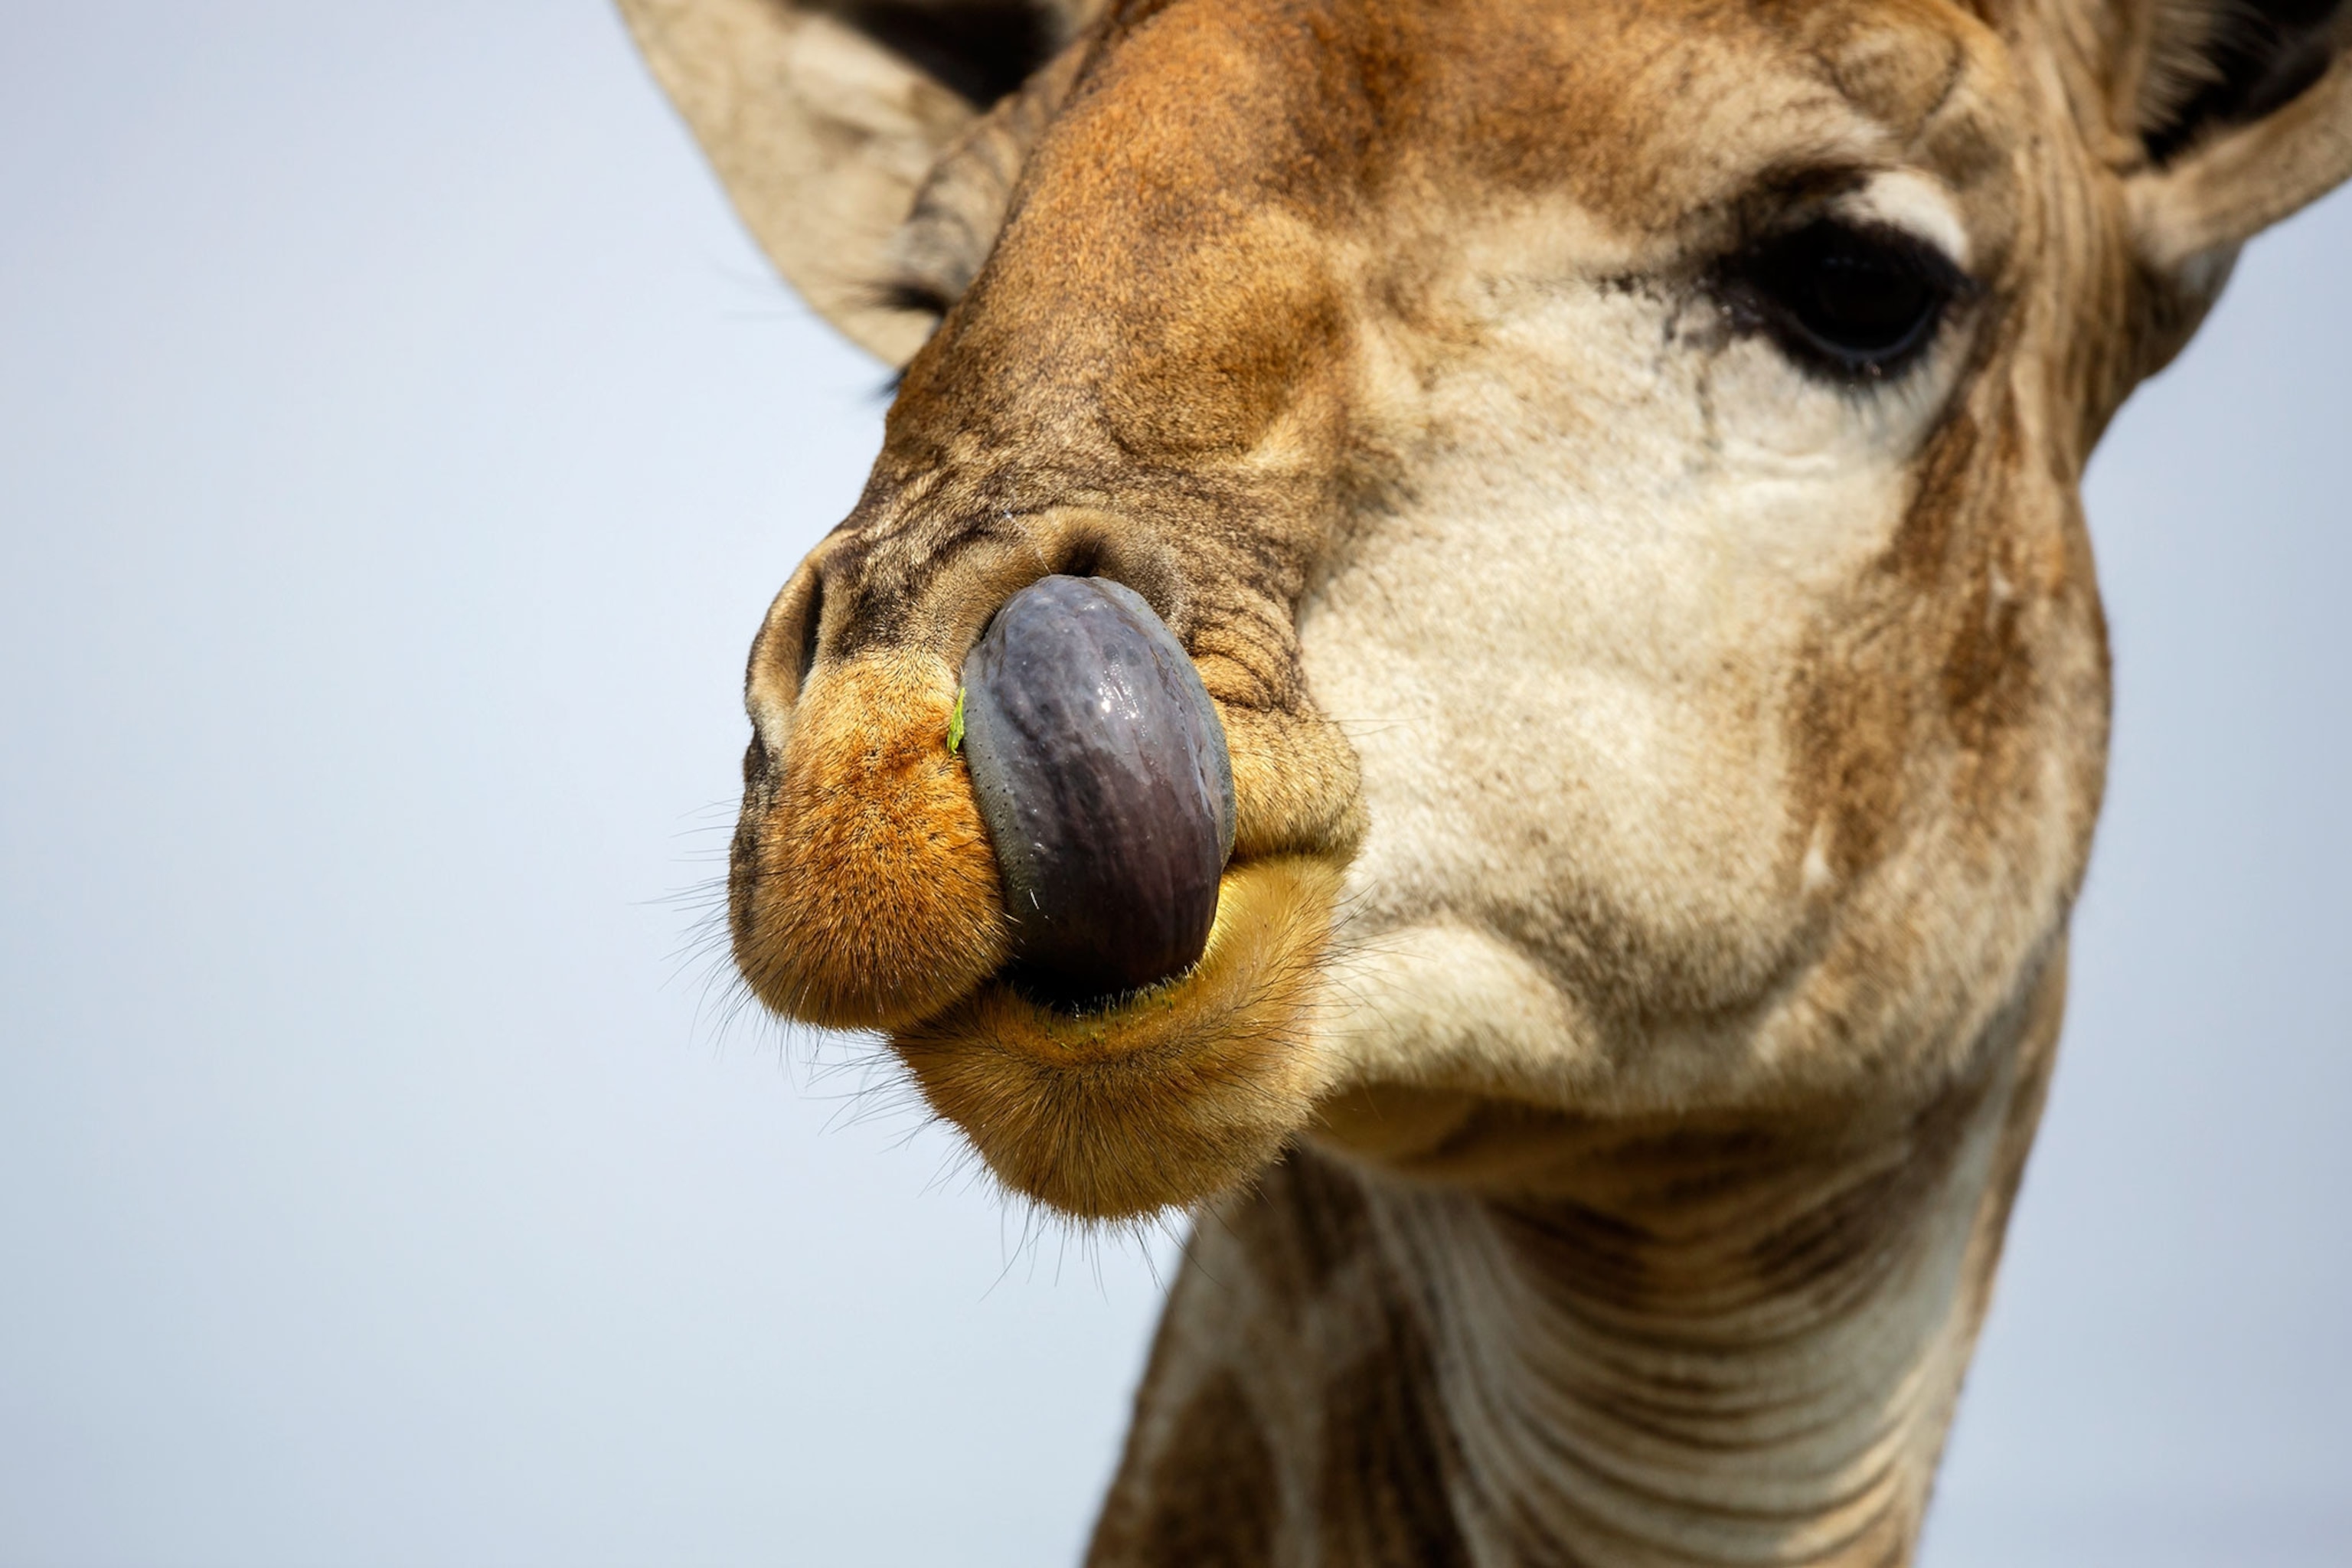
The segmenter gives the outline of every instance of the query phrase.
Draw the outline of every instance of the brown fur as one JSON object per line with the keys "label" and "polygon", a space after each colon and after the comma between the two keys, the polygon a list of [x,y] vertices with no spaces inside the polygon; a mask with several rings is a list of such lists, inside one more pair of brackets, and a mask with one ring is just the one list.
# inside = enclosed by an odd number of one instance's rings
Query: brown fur
{"label": "brown fur", "polygon": [[944,664],[902,651],[826,669],[804,692],[769,813],[747,815],[733,851],[732,911],[737,963],[762,999],[781,1012],[828,1026],[877,1027],[911,1022],[968,993],[1000,965],[1006,954],[996,864],[962,772],[943,743],[955,698],[955,676]]}
{"label": "brown fur", "polygon": [[[1318,1560],[1369,1568],[1443,1568],[1470,1561],[1449,1492],[1458,1468],[1428,1342],[1405,1293],[1387,1269],[1360,1176],[1303,1150],[1269,1171],[1255,1193],[1223,1208],[1217,1229],[1196,1240],[1179,1298],[1188,1304],[1165,1327],[1139,1400],[1139,1421],[1087,1561],[1095,1568],[1200,1562],[1260,1564]],[[1203,1383],[1193,1384],[1200,1336],[1229,1342],[1236,1320],[1248,1323],[1240,1362],[1216,1358]],[[1307,1394],[1306,1405],[1274,1415],[1260,1402],[1285,1383]],[[1276,1435],[1292,1437],[1297,1450],[1276,1454]]]}
{"label": "brown fur", "polygon": [[1276,1463],[1238,1376],[1229,1371],[1218,1373],[1185,1405],[1169,1441],[1167,1458],[1151,1473],[1148,1489],[1138,1489],[1131,1520],[1112,1515],[1091,1556],[1093,1562],[1140,1568],[1255,1568],[1273,1560],[1280,1519]]}
{"label": "brown fur", "polygon": [[[2352,6],[2274,61],[2228,56],[2212,7],[2140,0],[1138,0],[1056,10],[1068,48],[995,107],[977,111],[840,18],[781,0],[624,0],[642,39],[781,265],[846,330],[907,366],[866,495],[779,597],[753,649],[746,694],[755,730],[731,885],[738,960],[764,1001],[799,1018],[887,1029],[926,1094],[1010,1187],[1084,1216],[1199,1211],[1093,1563],[1891,1563],[1909,1554],[2046,1087],[2063,1001],[2065,932],[2105,780],[2108,649],[2077,487],[2092,446],[2132,386],[2178,353],[2250,235],[2352,174]],[[1055,571],[1110,575],[1144,595],[1192,652],[1231,742],[1239,826],[1209,952],[1192,973],[1085,1016],[1034,1005],[1005,981],[997,873],[945,728],[960,662],[1008,595]],[[1967,272],[1929,355],[1887,380],[1827,387],[1745,320],[1724,279],[1760,237],[1843,206],[1930,239]]]}

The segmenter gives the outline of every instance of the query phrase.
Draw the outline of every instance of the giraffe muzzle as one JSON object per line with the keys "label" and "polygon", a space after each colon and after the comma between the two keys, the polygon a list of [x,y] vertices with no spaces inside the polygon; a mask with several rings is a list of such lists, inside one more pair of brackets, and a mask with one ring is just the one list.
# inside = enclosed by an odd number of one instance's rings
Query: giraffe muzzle
{"label": "giraffe muzzle", "polygon": [[1319,797],[1315,735],[1214,691],[1241,673],[1223,651],[1197,661],[1140,595],[1107,577],[1022,574],[1034,553],[973,561],[878,637],[849,632],[875,569],[812,562],[778,597],[753,652],[747,700],[755,719],[741,818],[730,857],[730,918],[738,968],[768,1007],[807,1024],[884,1031],[934,1111],[961,1127],[1003,1184],[1073,1215],[1119,1218],[1187,1203],[1246,1180],[1312,1117],[1331,1064],[1317,1045],[1321,968],[1352,835],[1298,830],[1293,808]]}
{"label": "giraffe muzzle", "polygon": [[1171,632],[1137,593],[1109,579],[1051,575],[1008,599],[963,664],[962,747],[1002,879],[1014,983],[1042,1001],[1084,1008],[1177,976],[1200,960],[1217,911],[1220,879],[1233,847],[1235,812],[1232,770],[1222,724],[1192,662]]}

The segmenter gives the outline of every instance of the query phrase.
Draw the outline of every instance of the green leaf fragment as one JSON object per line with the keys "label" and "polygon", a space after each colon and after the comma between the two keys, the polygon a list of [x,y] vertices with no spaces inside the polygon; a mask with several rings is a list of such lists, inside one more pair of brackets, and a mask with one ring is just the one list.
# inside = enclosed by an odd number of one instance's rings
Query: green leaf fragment
{"label": "green leaf fragment", "polygon": [[959,752],[965,731],[964,710],[965,690],[960,686],[954,708],[948,728],[947,740],[948,748],[951,754]]}

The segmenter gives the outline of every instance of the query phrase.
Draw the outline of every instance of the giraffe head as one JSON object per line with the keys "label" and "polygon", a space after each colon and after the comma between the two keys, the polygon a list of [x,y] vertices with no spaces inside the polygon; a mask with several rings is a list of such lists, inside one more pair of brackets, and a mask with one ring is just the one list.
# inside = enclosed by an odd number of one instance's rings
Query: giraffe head
{"label": "giraffe head", "polygon": [[[1078,1215],[1132,1215],[1234,1185],[1305,1131],[1393,1161],[1459,1149],[1494,1100],[1629,1115],[1925,1094],[2011,1027],[2060,950],[2101,794],[2109,695],[2102,619],[2076,487],[2090,447],[2123,397],[2187,340],[2248,237],[2352,173],[2352,6],[2112,0],[1112,0],[1107,8],[962,0],[625,0],[639,38],[782,270],[845,331],[906,370],[865,495],[775,599],[749,660],[751,740],[730,888],[737,963],[768,1005],[811,1023],[886,1030],[926,1093],[1010,1185]],[[1076,1006],[1023,984],[1002,844],[950,735],[969,657],[1009,598],[1052,574],[1105,577],[1134,592],[1189,654],[1231,756],[1231,847],[1197,963]]]}

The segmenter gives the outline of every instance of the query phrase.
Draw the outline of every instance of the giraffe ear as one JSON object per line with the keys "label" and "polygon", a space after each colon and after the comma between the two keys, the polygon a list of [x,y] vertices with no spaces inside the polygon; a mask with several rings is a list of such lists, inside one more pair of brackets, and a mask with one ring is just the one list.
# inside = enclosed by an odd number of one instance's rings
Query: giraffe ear
{"label": "giraffe ear", "polygon": [[2352,4],[2346,0],[2141,0],[2134,8],[2131,46],[2119,78],[2120,118],[2146,152],[2145,163],[2126,181],[2128,209],[2140,258],[2150,271],[2197,294],[2217,289],[2240,244],[2352,177]]}
{"label": "giraffe ear", "polygon": [[699,142],[743,221],[781,272],[821,315],[861,346],[895,366],[910,359],[938,321],[936,289],[905,287],[900,232],[940,156],[1068,40],[1081,18],[1067,0],[619,0],[620,7],[653,72]]}

